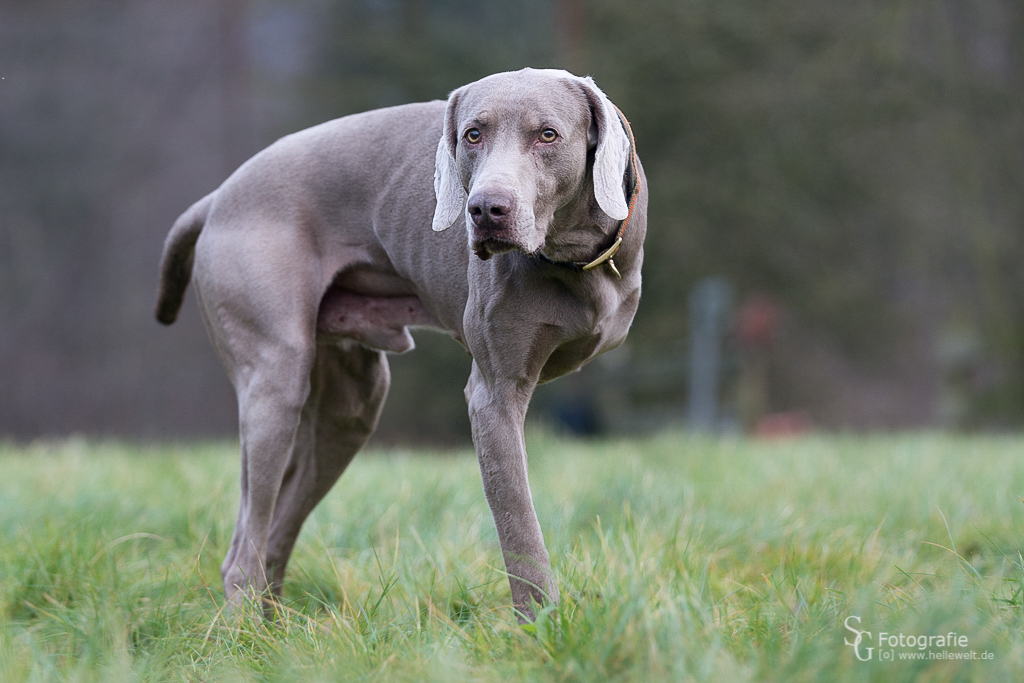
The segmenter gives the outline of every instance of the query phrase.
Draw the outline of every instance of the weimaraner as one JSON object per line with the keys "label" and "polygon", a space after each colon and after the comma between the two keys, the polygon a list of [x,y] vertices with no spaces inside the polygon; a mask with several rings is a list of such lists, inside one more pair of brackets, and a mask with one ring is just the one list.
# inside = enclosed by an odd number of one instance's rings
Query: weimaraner
{"label": "weimaraner", "polygon": [[453,336],[474,358],[465,393],[484,490],[494,518],[518,618],[533,619],[533,603],[557,602],[560,597],[531,497],[522,428],[534,386],[573,371],[624,340],[639,302],[647,200],[646,184],[626,120],[593,81],[559,70],[523,70],[490,76],[452,91],[448,100],[405,105],[348,116],[287,136],[252,158],[177,220],[164,243],[156,317],[165,325],[174,322],[191,278],[207,329],[238,395],[241,462],[241,499],[237,525],[221,571],[226,594],[234,602],[270,589],[279,596],[286,566],[302,524],[375,429],[390,380],[385,352],[401,353],[414,348],[408,327],[435,328]]}

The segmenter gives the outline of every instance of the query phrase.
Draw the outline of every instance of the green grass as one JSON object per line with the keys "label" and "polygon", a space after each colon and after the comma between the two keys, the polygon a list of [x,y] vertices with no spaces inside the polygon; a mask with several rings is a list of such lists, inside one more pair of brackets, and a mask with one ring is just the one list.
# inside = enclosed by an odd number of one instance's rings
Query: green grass
{"label": "green grass", "polygon": [[[76,441],[0,447],[0,681],[325,681],[371,679],[421,681],[575,680],[816,681],[998,681],[1024,678],[1024,569],[1020,552],[1024,506],[1024,439],[929,436],[824,437],[768,442],[700,439],[672,434],[644,441],[569,442],[534,433],[530,440],[532,486],[564,600],[526,628],[515,624],[495,534],[472,453],[374,452],[360,456],[309,521],[297,546],[278,619],[267,622],[253,609],[224,613],[218,570],[233,527],[237,494],[235,448],[224,444],[144,447]],[[983,660],[915,660],[879,660],[877,644],[871,662],[856,660],[844,619],[859,615],[862,630],[912,635],[962,634]],[[961,652],[958,648],[929,647],[925,653]]]}

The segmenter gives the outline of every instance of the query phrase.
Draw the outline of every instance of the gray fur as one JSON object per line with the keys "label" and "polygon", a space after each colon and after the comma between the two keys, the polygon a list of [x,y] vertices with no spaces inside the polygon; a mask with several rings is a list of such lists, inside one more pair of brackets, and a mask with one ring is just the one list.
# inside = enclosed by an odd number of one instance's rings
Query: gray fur
{"label": "gray fur", "polygon": [[[485,492],[495,520],[515,606],[522,618],[532,618],[532,603],[559,600],[529,487],[523,424],[534,386],[572,371],[623,341],[638,305],[647,191],[642,190],[616,260],[622,280],[603,267],[586,273],[550,262],[589,261],[608,245],[625,213],[628,141],[610,103],[593,82],[562,71],[527,69],[494,75],[455,90],[448,100],[400,106],[346,117],[285,137],[244,164],[215,191],[185,212],[169,233],[164,252],[157,316],[165,325],[174,321],[191,274],[202,315],[238,396],[241,452],[241,499],[237,527],[221,571],[227,596],[234,601],[270,588],[277,594],[300,527],[375,428],[390,380],[384,352],[402,353],[413,347],[408,327],[429,327],[448,333],[474,357],[465,393]],[[476,146],[464,138],[470,126],[483,132]],[[559,133],[550,145],[537,138],[546,127]]]}

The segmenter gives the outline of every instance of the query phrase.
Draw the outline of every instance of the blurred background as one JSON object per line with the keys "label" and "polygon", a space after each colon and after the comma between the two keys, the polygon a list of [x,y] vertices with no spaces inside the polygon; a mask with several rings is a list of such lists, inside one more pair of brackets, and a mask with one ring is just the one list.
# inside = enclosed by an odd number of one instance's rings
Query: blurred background
{"label": "blurred background", "polygon": [[[537,393],[530,419],[578,434],[627,434],[686,424],[705,429],[775,433],[806,430],[1015,429],[1024,422],[1024,7],[1018,0],[943,1],[793,0],[521,0],[178,0],[6,0],[0,14],[0,437],[21,439],[73,433],[146,439],[233,436],[237,427],[234,395],[210,346],[191,295],[176,326],[163,329],[152,317],[158,259],[165,234],[181,211],[217,186],[244,160],[284,134],[342,115],[382,106],[447,97],[449,90],[490,73],[527,66],[564,68],[591,76],[631,120],[651,187],[642,305],[626,345]],[[391,358],[394,382],[378,439],[456,443],[469,440],[463,396],[470,359],[450,339],[423,332],[414,353]]]}

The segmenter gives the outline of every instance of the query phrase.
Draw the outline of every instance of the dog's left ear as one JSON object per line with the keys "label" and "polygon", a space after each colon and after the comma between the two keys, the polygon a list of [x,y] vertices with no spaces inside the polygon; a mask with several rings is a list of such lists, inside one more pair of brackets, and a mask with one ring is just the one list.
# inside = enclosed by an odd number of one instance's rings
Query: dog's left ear
{"label": "dog's left ear", "polygon": [[593,119],[591,129],[596,125],[597,136],[593,172],[594,193],[599,207],[613,220],[623,220],[629,215],[623,185],[623,181],[630,154],[630,142],[617,113],[611,102],[590,77],[576,77],[587,97]]}
{"label": "dog's left ear", "polygon": [[459,178],[455,161],[457,132],[456,128],[455,111],[461,89],[457,89],[449,95],[446,108],[442,134],[437,147],[435,159],[434,185],[436,205],[431,227],[435,231],[443,231],[452,226],[458,218],[463,215],[467,198],[467,194]]}
{"label": "dog's left ear", "polygon": [[592,78],[588,76],[584,78],[577,77],[590,103],[590,109],[592,118],[591,129],[597,126],[597,149],[594,153],[594,197],[602,211],[615,220],[625,220],[630,211],[626,204],[626,195],[623,185],[623,178],[626,174],[626,167],[630,160],[630,139],[627,135],[611,101],[597,86]]}

